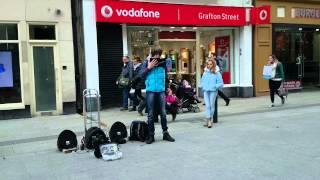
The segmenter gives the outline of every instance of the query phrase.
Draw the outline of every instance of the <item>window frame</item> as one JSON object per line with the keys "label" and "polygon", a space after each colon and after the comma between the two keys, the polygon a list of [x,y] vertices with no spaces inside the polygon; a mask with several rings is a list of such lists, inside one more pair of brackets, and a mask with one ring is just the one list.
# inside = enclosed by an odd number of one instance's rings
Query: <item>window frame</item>
{"label": "window frame", "polygon": [[[28,43],[55,43],[55,44],[57,43],[59,38],[57,37],[59,36],[57,23],[53,22],[27,22],[27,39]],[[52,26],[52,25],[54,26],[55,34],[55,40],[51,40],[45,39],[41,40],[33,39],[30,38],[30,25],[48,25]]]}
{"label": "window frame", "polygon": [[21,30],[20,32],[21,26],[21,22],[13,22],[15,21],[10,22],[4,21],[0,21],[0,24],[16,24],[17,26],[18,39],[16,40],[0,40],[0,43],[3,43],[16,44],[18,45],[19,59],[20,79],[21,95],[21,102],[15,103],[8,103],[0,104],[0,110],[4,110],[21,109],[25,109],[24,90],[23,68],[22,67],[22,47],[20,37],[21,39]]}

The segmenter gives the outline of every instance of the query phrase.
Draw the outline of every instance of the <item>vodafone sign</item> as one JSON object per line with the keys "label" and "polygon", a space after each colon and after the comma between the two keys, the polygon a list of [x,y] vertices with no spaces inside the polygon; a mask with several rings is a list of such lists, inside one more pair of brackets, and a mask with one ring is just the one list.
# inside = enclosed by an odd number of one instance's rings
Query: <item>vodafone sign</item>
{"label": "vodafone sign", "polygon": [[[116,9],[117,16],[122,17],[136,17],[153,18],[160,18],[160,12],[158,11],[146,11],[142,8],[136,10],[133,8],[129,9],[131,10],[123,9]],[[101,15],[106,18],[110,18],[111,17],[113,12],[112,8],[108,5],[106,5],[101,8]]]}
{"label": "vodafone sign", "polygon": [[251,10],[251,15],[250,13],[251,23],[254,24],[269,24],[270,22],[270,6],[261,6],[263,7],[259,7],[253,8]]}
{"label": "vodafone sign", "polygon": [[125,23],[136,24],[172,25],[182,25],[205,26],[242,26],[246,25],[246,9],[241,7],[221,7],[190,5],[167,4],[157,3],[131,2],[117,1],[96,0],[96,18],[97,22]]}

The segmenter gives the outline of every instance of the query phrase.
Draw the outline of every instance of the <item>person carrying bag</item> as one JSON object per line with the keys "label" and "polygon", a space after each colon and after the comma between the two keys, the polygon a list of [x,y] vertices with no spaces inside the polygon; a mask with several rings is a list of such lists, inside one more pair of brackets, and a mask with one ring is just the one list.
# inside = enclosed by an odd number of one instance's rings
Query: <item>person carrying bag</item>
{"label": "person carrying bag", "polygon": [[[281,99],[281,104],[283,104],[285,103],[285,99],[283,94],[280,93],[280,91],[285,93],[285,90],[283,90],[284,72],[282,63],[279,61],[275,55],[270,55],[268,61],[268,66],[272,67],[271,68],[271,77],[269,80],[270,95],[271,103],[271,107],[274,107],[274,95],[277,94]],[[281,87],[282,85],[282,89]]]}

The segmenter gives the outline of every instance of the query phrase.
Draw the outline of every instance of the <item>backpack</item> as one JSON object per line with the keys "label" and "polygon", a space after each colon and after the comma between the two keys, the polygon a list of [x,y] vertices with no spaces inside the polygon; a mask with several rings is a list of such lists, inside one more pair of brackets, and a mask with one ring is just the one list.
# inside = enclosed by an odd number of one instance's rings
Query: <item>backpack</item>
{"label": "backpack", "polygon": [[63,150],[75,148],[77,147],[77,137],[75,133],[73,131],[69,130],[63,130],[59,135],[57,141],[57,147],[60,152],[64,151]]}
{"label": "backpack", "polygon": [[128,135],[126,126],[121,122],[117,121],[119,122],[115,122],[111,127],[109,133],[109,137],[112,143],[113,142],[118,144],[122,144],[126,143],[126,139]]}
{"label": "backpack", "polygon": [[146,122],[142,121],[134,121],[131,123],[130,130],[130,135],[129,140],[132,141],[139,141],[144,142],[148,136],[149,134],[148,126]]}
{"label": "backpack", "polygon": [[109,140],[103,130],[97,127],[90,127],[85,134],[84,140],[85,146],[88,149],[94,149],[98,147],[102,144],[109,143]]}

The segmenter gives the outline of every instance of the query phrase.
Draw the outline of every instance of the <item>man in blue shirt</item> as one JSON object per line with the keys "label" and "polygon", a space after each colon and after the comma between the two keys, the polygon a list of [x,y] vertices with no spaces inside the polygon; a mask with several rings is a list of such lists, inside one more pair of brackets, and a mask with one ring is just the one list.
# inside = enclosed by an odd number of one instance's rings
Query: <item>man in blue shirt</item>
{"label": "man in blue shirt", "polygon": [[[163,132],[163,140],[173,142],[176,140],[171,137],[167,130],[168,130],[167,124],[166,113],[166,108],[165,95],[166,85],[165,87],[166,79],[166,63],[165,59],[159,59],[162,53],[162,49],[155,49],[151,51],[151,58],[146,60],[143,65],[140,75],[145,79],[146,88],[146,92],[147,96],[146,97],[148,109],[148,122],[149,136],[146,141],[147,144],[150,144],[154,142],[154,134],[155,130],[154,125],[154,112],[156,107],[159,107],[161,119],[161,124]],[[154,103],[158,101],[158,104]]]}

